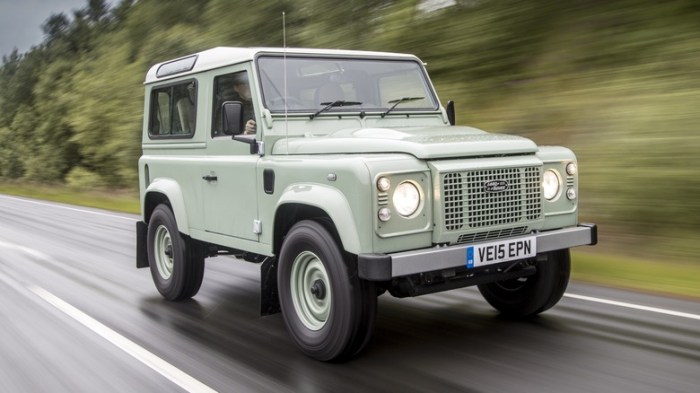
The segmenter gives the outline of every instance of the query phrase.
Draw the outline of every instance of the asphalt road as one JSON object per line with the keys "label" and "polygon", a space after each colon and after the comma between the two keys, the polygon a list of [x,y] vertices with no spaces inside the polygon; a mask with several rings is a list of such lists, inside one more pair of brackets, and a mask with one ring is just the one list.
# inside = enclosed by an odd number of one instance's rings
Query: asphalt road
{"label": "asphalt road", "polygon": [[414,392],[700,392],[700,302],[668,298],[572,283],[563,300],[554,308],[530,322],[513,322],[500,319],[473,287],[411,299],[380,298],[377,324],[371,345],[360,357],[343,364],[324,364],[305,357],[292,345],[280,315],[258,316],[259,266],[226,258],[208,259],[203,286],[195,299],[181,303],[163,302],[152,284],[149,270],[134,268],[134,216],[0,195],[0,392],[168,392],[213,390],[223,392]]}

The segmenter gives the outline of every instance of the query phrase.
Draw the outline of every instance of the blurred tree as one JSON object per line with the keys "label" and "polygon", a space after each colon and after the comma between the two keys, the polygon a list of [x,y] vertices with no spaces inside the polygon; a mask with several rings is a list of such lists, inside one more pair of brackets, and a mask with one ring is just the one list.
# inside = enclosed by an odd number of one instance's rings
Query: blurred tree
{"label": "blurred tree", "polygon": [[389,0],[351,0],[340,2],[329,2],[321,0],[302,0],[297,2],[297,8],[296,13],[290,14],[290,18],[300,18],[303,22],[303,28],[297,30],[298,40],[308,46],[315,47],[346,48],[359,48],[368,42],[377,32],[381,24],[381,18],[378,17],[383,9],[391,5],[395,1]]}
{"label": "blurred tree", "polygon": [[47,43],[60,39],[65,37],[65,35],[69,28],[70,22],[67,17],[64,13],[60,13],[56,14],[52,14],[44,23],[41,27],[44,34],[45,34]]}
{"label": "blurred tree", "polygon": [[[70,141],[76,145],[80,159],[76,166],[82,168],[80,174],[90,173],[101,178],[99,184],[121,187],[133,187],[137,180],[135,165],[140,153],[143,95],[142,89],[126,89],[122,86],[141,85],[148,66],[140,61],[129,62],[130,43],[124,39],[128,32],[120,31],[113,35],[105,36],[100,39],[93,55],[84,57],[75,65],[73,79],[81,82],[72,86],[61,99],[66,109],[65,118],[74,131]],[[94,107],[99,102],[99,111]]]}
{"label": "blurred tree", "polygon": [[35,131],[38,126],[38,117],[34,110],[33,106],[27,105],[23,105],[18,108],[8,132],[8,140],[3,142],[2,146],[4,159],[13,161],[6,163],[12,168],[10,178],[24,178],[26,175],[26,168],[27,160],[31,158],[37,152],[38,146],[35,142]]}
{"label": "blurred tree", "polygon": [[2,75],[0,94],[2,95],[0,117],[0,125],[9,126],[21,105],[31,105],[33,102],[33,88],[41,69],[42,63],[42,55],[41,50],[35,50],[23,55],[19,55],[15,49],[9,58],[3,58]]}
{"label": "blurred tree", "polygon": [[135,0],[122,0],[115,6],[110,11],[109,9],[110,19],[117,24],[119,24],[126,20],[127,20],[132,7]]}
{"label": "blurred tree", "polygon": [[[70,108],[66,104],[64,97],[72,88],[72,77],[73,65],[72,61],[66,59],[52,62],[45,67],[34,88],[35,96],[35,102],[30,115],[35,117],[32,124],[33,132],[22,143],[27,145],[28,153],[23,156],[25,171],[24,176],[28,179],[46,182],[60,182],[71,168],[79,162],[77,148],[70,140],[73,134],[73,130],[68,123],[66,114]],[[13,125],[13,129],[19,133],[28,126]]]}
{"label": "blurred tree", "polygon": [[24,169],[21,154],[17,149],[17,145],[21,137],[8,128],[6,127],[0,127],[0,178],[9,179],[18,179],[22,177],[24,173]]}
{"label": "blurred tree", "polygon": [[[17,48],[14,48],[9,56],[3,56],[2,61],[2,65],[0,68],[0,127],[9,125],[16,111],[16,99],[15,95],[17,94],[13,81],[20,65],[22,57],[18,52]],[[31,89],[31,84],[30,86],[25,86]]]}
{"label": "blurred tree", "polygon": [[[226,0],[210,0],[202,13],[201,33],[199,39],[195,39],[197,50],[201,50],[217,46],[282,46],[282,12],[286,12],[288,23],[293,25],[296,13],[297,2],[284,0],[263,2],[251,0],[230,1]],[[288,31],[288,45],[290,35]]]}
{"label": "blurred tree", "polygon": [[109,14],[109,10],[105,0],[88,0],[88,4],[86,8],[86,12],[88,20],[93,24],[98,24],[104,21]]}

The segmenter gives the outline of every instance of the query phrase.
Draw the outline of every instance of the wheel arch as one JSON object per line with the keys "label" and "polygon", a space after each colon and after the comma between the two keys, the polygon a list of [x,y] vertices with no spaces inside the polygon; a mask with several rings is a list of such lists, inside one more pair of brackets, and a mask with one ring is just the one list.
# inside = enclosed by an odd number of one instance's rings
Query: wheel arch
{"label": "wheel arch", "polygon": [[298,186],[287,188],[279,201],[275,212],[274,221],[273,252],[278,256],[284,238],[293,225],[301,220],[310,219],[320,222],[337,240],[341,249],[353,254],[358,254],[361,249],[361,241],[357,225],[354,219],[353,213],[349,203],[343,194],[336,189],[317,185]]}
{"label": "wheel arch", "polygon": [[146,223],[149,221],[154,209],[160,204],[164,204],[168,205],[174,214],[179,232],[188,235],[189,233],[189,224],[183,196],[181,189],[178,183],[171,179],[155,179],[148,187],[144,195],[143,206],[143,218]]}
{"label": "wheel arch", "polygon": [[294,225],[299,222],[305,220],[312,220],[318,222],[326,228],[334,237],[342,250],[344,243],[332,218],[326,211],[316,206],[300,203],[286,203],[278,207],[275,217],[274,231],[273,250],[275,255],[279,255],[284,238]]}

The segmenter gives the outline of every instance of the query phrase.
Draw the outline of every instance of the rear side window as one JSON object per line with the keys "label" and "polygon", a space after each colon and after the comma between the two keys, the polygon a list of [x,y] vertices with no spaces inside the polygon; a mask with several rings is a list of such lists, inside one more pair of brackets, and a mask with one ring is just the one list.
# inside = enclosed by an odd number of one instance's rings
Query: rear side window
{"label": "rear side window", "polygon": [[152,89],[151,94],[151,105],[149,117],[149,136],[153,138],[191,138],[194,134],[196,126],[197,83],[193,80],[180,83]]}

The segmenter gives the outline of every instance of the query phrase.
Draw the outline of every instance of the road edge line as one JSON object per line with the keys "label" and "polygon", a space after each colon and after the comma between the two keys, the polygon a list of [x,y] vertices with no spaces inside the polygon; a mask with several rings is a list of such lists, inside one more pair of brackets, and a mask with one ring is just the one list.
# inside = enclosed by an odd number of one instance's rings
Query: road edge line
{"label": "road edge line", "polygon": [[640,305],[624,302],[609,300],[587,296],[568,293],[564,293],[564,297],[592,302],[638,310],[673,316],[696,320],[700,320],[700,315],[659,308]]}
{"label": "road edge line", "polygon": [[44,289],[40,287],[32,285],[27,287],[33,293],[62,312],[100,336],[142,363],[160,374],[172,382],[189,392],[216,392],[216,391],[188,374],[103,324],[56,296]]}

